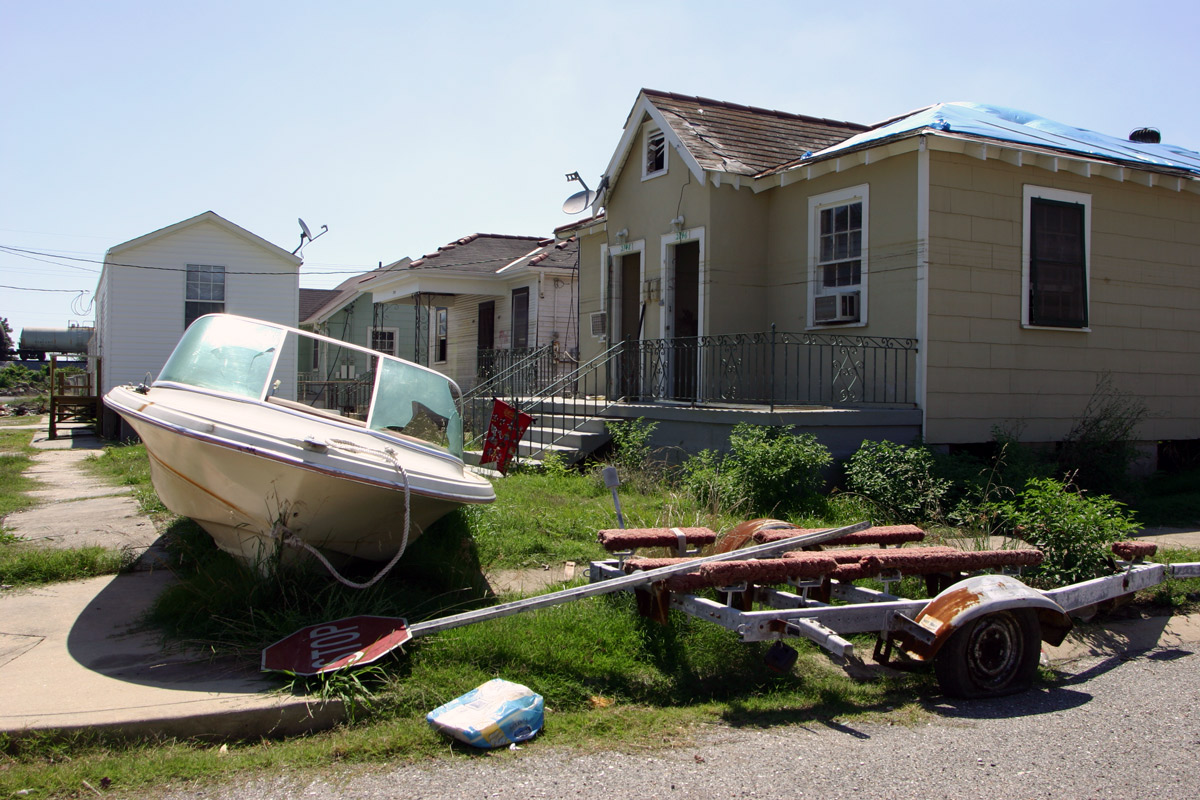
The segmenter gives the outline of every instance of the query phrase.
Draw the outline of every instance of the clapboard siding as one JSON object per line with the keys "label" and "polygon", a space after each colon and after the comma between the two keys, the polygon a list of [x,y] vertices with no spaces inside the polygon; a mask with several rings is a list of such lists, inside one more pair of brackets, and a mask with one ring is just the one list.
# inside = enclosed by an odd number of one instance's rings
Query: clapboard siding
{"label": "clapboard siding", "polygon": [[[106,261],[98,289],[98,354],[102,361],[102,392],[116,385],[144,381],[147,375],[156,377],[183,332],[186,270],[187,264],[202,264],[226,267],[226,312],[296,326],[298,310],[298,265],[283,251],[274,252],[227,221],[217,222],[202,214],[194,224],[113,249]],[[288,374],[294,375],[294,352],[283,356],[293,364]],[[291,395],[295,388],[281,387]]]}

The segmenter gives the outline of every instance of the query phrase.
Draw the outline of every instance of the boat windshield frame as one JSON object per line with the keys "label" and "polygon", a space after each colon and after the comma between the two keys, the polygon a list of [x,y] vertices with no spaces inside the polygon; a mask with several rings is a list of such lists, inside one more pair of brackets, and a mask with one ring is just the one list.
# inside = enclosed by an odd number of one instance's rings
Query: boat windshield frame
{"label": "boat windshield frame", "polygon": [[[452,378],[423,365],[338,339],[272,322],[230,314],[209,314],[198,318],[184,333],[153,386],[186,387],[253,402],[267,403],[275,391],[273,381],[290,335],[362,353],[375,365],[369,410],[365,419],[356,423],[384,435],[411,441],[463,459],[463,426],[460,389]],[[229,376],[225,359],[219,370],[221,379],[205,380],[206,373],[214,370],[214,364],[205,364],[190,354],[215,333],[230,329],[241,329],[244,335],[222,337],[237,342],[237,350],[254,351],[244,346],[247,341],[257,344],[259,351],[243,361],[245,367],[255,369],[248,381]],[[436,392],[436,384],[445,384],[449,396],[435,399],[428,393],[415,397],[408,395],[400,405],[381,402],[381,389],[386,380],[397,386],[420,383]],[[429,381],[396,380],[402,371],[411,377],[413,370],[428,377]],[[254,360],[273,350],[272,358],[265,374]],[[404,425],[386,425],[398,416],[403,419]],[[261,386],[252,379],[262,373]],[[263,331],[271,331],[276,335],[270,338]],[[439,441],[429,436],[440,432]],[[346,424],[354,424],[349,417]],[[380,412],[385,407],[387,416]],[[407,410],[398,409],[407,404]]]}

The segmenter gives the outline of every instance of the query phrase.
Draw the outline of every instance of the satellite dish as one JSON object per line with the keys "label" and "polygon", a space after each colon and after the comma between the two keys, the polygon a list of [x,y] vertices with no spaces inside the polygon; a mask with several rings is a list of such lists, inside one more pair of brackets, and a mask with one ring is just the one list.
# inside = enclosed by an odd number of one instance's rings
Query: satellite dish
{"label": "satellite dish", "polygon": [[301,217],[297,219],[302,231],[300,243],[292,253],[294,256],[304,246],[305,240],[312,242],[328,231],[328,226],[323,224],[321,233],[313,236],[309,227]]}
{"label": "satellite dish", "polygon": [[583,190],[569,197],[564,203],[562,208],[564,213],[571,214],[577,214],[592,206],[597,197],[597,192],[593,190]]}

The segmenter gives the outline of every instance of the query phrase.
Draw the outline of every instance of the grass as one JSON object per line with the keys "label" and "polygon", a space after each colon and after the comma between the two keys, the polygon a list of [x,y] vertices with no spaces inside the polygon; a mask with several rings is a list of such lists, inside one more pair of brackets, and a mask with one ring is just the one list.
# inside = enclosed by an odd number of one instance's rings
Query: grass
{"label": "grass", "polygon": [[125,444],[107,447],[100,453],[85,459],[82,463],[83,467],[96,476],[115,486],[129,486],[143,513],[159,519],[169,516],[169,512],[159,499],[151,483],[149,461],[143,444]]}
{"label": "grass", "polygon": [[[73,549],[46,549],[26,542],[0,528],[0,584],[16,587],[25,587],[63,581],[75,580],[116,573],[128,565],[130,561],[128,554],[97,547]],[[23,474],[32,463],[31,455],[37,451],[31,445],[33,434],[30,430],[6,430],[0,427],[0,518],[37,504],[37,500],[26,493],[37,487],[39,482]]]}
{"label": "grass", "polygon": [[35,451],[31,444],[33,432],[26,430],[0,430],[0,519],[14,512],[34,505],[37,501],[25,493],[37,487],[37,481],[24,475],[25,470],[32,464],[31,456]]}
{"label": "grass", "polygon": [[[498,500],[492,505],[473,508],[468,512],[480,562],[486,570],[523,568],[568,561],[583,562],[605,556],[596,539],[598,530],[618,527],[612,495],[597,472],[582,474],[567,471],[546,475],[535,472],[518,472],[494,483]],[[651,491],[642,492],[630,485],[623,485],[618,492],[626,527],[687,526],[708,526],[721,531],[733,524],[733,519],[710,514],[689,495],[660,484]]]}
{"label": "grass", "polygon": [[24,587],[115,574],[128,566],[132,560],[127,554],[95,546],[75,549],[50,549],[38,548],[19,541],[7,541],[0,544],[0,584],[16,587]]}
{"label": "grass", "polygon": [[[1156,615],[1167,614],[1189,614],[1200,612],[1200,578],[1169,579],[1158,585],[1138,592],[1134,600],[1148,612]],[[1157,553],[1152,560],[1163,564],[1177,563],[1200,562],[1200,549],[1173,547],[1160,547]]]}

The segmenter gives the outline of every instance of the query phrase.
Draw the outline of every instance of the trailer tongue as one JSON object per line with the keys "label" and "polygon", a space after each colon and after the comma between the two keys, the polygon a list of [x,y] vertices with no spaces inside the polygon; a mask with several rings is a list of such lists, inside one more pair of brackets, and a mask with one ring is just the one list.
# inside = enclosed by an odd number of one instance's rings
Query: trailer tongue
{"label": "trailer tongue", "polygon": [[857,523],[852,525],[810,533],[800,538],[763,544],[742,550],[690,559],[685,562],[626,575],[605,573],[605,580],[599,580],[593,570],[590,584],[423,622],[410,627],[409,631],[415,637],[465,625],[565,603],[580,599],[644,587],[674,575],[686,573],[704,564],[775,555],[804,546],[817,545],[869,527],[869,523]]}

